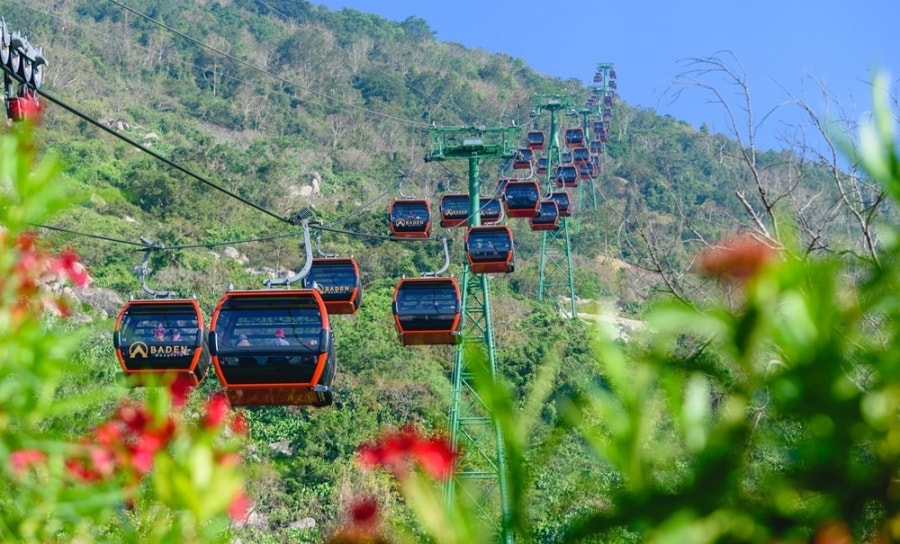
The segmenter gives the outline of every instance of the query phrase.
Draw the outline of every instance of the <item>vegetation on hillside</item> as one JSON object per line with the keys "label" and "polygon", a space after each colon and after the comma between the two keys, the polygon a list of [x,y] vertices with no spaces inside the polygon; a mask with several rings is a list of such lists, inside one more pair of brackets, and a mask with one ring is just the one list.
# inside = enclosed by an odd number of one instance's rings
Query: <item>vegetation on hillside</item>
{"label": "vegetation on hillside", "polygon": [[[514,224],[519,259],[515,274],[492,280],[498,366],[508,389],[485,389],[508,428],[515,476],[516,532],[525,541],[557,542],[566,539],[759,542],[806,537],[826,524],[871,539],[894,513],[894,499],[877,491],[894,475],[892,370],[893,231],[877,229],[896,216],[894,157],[869,155],[865,171],[852,159],[847,167],[826,120],[809,110],[812,125],[827,137],[828,149],[756,150],[750,121],[736,114],[731,134],[715,134],[619,102],[594,209],[582,206],[573,222],[577,291],[642,316],[652,297],[674,295],[680,304],[653,305],[653,339],[594,341],[591,325],[561,318],[553,304],[536,304],[538,236]],[[143,2],[138,13],[111,2],[35,0],[27,5],[0,1],[0,13],[43,48],[51,64],[44,89],[93,118],[252,203],[285,216],[310,203],[325,224],[353,233],[387,234],[386,205],[402,191],[432,198],[444,191],[464,189],[465,161],[425,165],[428,126],[527,124],[533,94],[568,89],[577,103],[589,93],[580,82],[553,79],[534,72],[517,59],[436,41],[426,22],[413,17],[399,24],[352,10],[335,12],[301,1],[191,3],[184,0]],[[283,408],[244,411],[251,432],[242,468],[252,506],[248,524],[212,531],[256,542],[321,542],[337,532],[360,493],[372,498],[391,538],[423,539],[430,526],[416,523],[425,503],[409,503],[390,476],[359,467],[356,449],[388,429],[412,428],[434,436],[447,426],[451,347],[400,347],[389,312],[396,279],[439,268],[443,256],[437,244],[407,244],[325,231],[321,248],[358,257],[365,278],[365,302],[356,317],[333,319],[339,360],[335,407],[317,411]],[[192,294],[209,310],[229,283],[248,288],[261,285],[260,269],[296,269],[303,261],[293,228],[168,166],[63,109],[48,105],[37,149],[59,155],[62,170],[53,185],[76,204],[52,217],[52,225],[136,242],[143,236],[168,247],[197,246],[154,253],[152,284]],[[96,320],[81,337],[64,334],[78,348],[46,360],[60,386],[57,397],[85,399],[85,412],[57,413],[47,405],[33,416],[60,441],[77,441],[124,391],[117,387],[109,320]],[[50,247],[74,247],[100,287],[139,296],[135,247],[56,231],[40,232]],[[693,267],[695,256],[737,231],[751,234],[761,254],[783,256],[752,269],[753,281],[720,283]],[[710,91],[710,69],[750,96],[746,80],[727,56],[694,59],[701,71],[685,71],[686,91]],[[93,538],[117,541],[114,518],[100,516]],[[284,238],[235,244],[246,263],[224,256],[220,243],[272,236]],[[484,161],[480,172],[486,191],[492,188],[502,165]],[[80,522],[34,540],[59,539],[85,529]],[[452,233],[453,272],[459,272],[461,239]],[[304,197],[301,191],[318,173],[321,191]],[[207,379],[195,397],[211,396],[219,386]],[[135,536],[153,530],[148,522],[136,522]],[[24,428],[0,427],[17,441]]]}

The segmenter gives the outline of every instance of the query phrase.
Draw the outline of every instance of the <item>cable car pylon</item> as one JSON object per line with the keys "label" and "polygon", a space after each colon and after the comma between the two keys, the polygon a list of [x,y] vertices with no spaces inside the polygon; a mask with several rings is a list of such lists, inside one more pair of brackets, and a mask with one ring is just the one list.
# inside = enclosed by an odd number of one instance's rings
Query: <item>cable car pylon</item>
{"label": "cable car pylon", "polygon": [[[452,398],[450,412],[451,441],[455,450],[466,452],[459,461],[455,476],[445,487],[445,501],[452,502],[460,489],[469,493],[480,513],[489,521],[499,526],[500,541],[510,544],[514,541],[511,529],[512,515],[502,429],[493,423],[482,400],[476,393],[473,382],[474,373],[466,360],[467,347],[483,344],[492,378],[496,380],[497,374],[488,278],[487,274],[473,274],[467,263],[463,269],[462,286],[462,315],[460,329],[463,341],[457,345],[452,379]],[[476,197],[480,194],[479,163],[480,158],[499,158],[510,160],[516,156],[515,139],[516,127],[443,127],[429,129],[434,148],[425,156],[425,161],[468,160],[469,170],[469,227],[481,225],[480,202]],[[497,505],[501,521],[497,523]],[[459,485],[465,480],[466,486]]]}
{"label": "cable car pylon", "polygon": [[[574,274],[568,216],[559,218],[558,229],[542,231],[537,300],[542,301],[546,297],[559,290],[550,288],[560,283],[567,288],[571,305],[570,317],[574,319],[577,315],[574,280]],[[549,195],[555,190],[555,166],[560,165],[559,133],[557,117],[559,110],[570,112],[569,95],[542,95],[538,94],[531,115],[536,118],[542,111],[549,111],[551,118],[550,132],[548,138],[548,164],[546,176],[546,184]],[[551,282],[548,274],[555,277],[564,276],[564,282]]]}

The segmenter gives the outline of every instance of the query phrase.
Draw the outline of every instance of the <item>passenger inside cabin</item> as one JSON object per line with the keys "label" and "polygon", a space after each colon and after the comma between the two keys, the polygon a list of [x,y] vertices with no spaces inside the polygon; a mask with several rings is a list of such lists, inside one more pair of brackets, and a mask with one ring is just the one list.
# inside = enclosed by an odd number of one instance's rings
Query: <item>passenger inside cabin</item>
{"label": "passenger inside cabin", "polygon": [[242,334],[238,336],[238,341],[236,345],[236,346],[240,347],[244,347],[251,346],[251,345],[248,338],[246,334]]}
{"label": "passenger inside cabin", "polygon": [[289,341],[285,337],[285,331],[282,329],[277,329],[274,334],[274,338],[272,339],[271,344],[277,346],[286,346],[290,345]]}
{"label": "passenger inside cabin", "polygon": [[176,342],[182,340],[181,333],[179,329],[172,329],[171,332],[171,340]]}
{"label": "passenger inside cabin", "polygon": [[154,340],[160,342],[165,341],[165,327],[159,322],[154,330]]}

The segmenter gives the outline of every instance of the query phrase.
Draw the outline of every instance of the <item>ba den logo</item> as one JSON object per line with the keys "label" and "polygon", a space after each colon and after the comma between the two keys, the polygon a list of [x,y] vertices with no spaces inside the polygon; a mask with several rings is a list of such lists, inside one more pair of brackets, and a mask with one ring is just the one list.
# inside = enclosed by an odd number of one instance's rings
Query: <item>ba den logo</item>
{"label": "ba den logo", "polygon": [[156,357],[177,357],[190,355],[190,351],[189,347],[185,345],[165,346],[149,346],[143,342],[139,341],[132,343],[129,347],[129,356],[132,358],[143,357],[141,358]]}

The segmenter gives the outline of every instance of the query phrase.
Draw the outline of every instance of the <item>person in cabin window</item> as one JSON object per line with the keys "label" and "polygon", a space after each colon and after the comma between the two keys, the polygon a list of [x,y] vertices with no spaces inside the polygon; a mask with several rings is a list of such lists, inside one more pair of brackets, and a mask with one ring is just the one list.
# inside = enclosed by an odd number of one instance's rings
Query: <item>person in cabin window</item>
{"label": "person in cabin window", "polygon": [[171,332],[171,337],[172,341],[176,341],[177,342],[182,340],[181,333],[179,329],[173,329]]}
{"label": "person in cabin window", "polygon": [[285,339],[285,331],[282,329],[277,329],[274,334],[274,338],[272,339],[271,344],[277,346],[285,346],[290,345],[289,341]]}
{"label": "person in cabin window", "polygon": [[165,329],[162,323],[158,323],[154,331],[154,340],[160,342],[165,341]]}
{"label": "person in cabin window", "polygon": [[236,345],[236,346],[241,347],[246,347],[251,345],[248,338],[246,334],[242,334],[238,336],[238,341]]}

